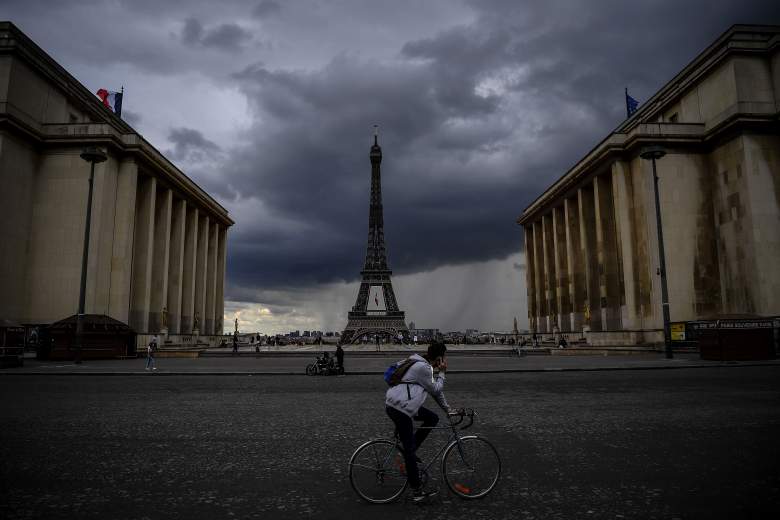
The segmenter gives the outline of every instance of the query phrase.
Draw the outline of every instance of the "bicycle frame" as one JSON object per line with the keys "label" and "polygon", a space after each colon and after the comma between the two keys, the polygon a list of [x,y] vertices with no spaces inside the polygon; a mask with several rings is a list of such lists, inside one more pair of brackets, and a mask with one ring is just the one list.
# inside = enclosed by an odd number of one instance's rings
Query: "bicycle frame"
{"label": "bicycle frame", "polygon": [[[445,426],[425,427],[420,427],[417,429],[438,430],[452,430],[446,442],[441,446],[434,457],[422,468],[418,468],[419,471],[428,472],[429,468],[433,465],[435,461],[439,460],[443,454],[452,444],[457,443],[459,453],[463,458],[463,452],[460,443],[462,437],[459,432],[468,428],[473,425],[474,419],[474,413],[473,411],[468,414],[459,415],[460,421],[454,422],[450,419],[449,424]],[[464,417],[469,417],[470,421],[467,425],[457,428],[463,421]],[[400,444],[400,439],[396,430],[394,434],[394,438],[397,444]],[[401,445],[401,450],[403,453],[403,446]]]}

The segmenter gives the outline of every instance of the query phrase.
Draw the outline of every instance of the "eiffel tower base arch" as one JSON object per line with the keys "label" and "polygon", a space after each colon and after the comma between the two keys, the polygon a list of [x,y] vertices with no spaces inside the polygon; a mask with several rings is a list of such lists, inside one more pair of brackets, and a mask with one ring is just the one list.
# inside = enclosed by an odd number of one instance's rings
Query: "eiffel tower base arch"
{"label": "eiffel tower base arch", "polygon": [[377,334],[389,336],[393,341],[397,340],[399,333],[401,334],[403,343],[409,343],[410,338],[408,328],[404,320],[403,312],[397,313],[402,316],[367,316],[362,313],[356,313],[350,312],[348,323],[341,336],[341,344],[355,344],[360,342],[363,336],[371,336]]}

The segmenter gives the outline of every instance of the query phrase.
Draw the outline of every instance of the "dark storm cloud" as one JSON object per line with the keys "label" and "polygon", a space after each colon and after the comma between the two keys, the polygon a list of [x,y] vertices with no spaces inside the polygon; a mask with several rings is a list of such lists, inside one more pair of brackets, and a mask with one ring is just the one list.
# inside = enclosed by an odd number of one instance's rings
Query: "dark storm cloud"
{"label": "dark storm cloud", "polygon": [[281,5],[277,2],[273,0],[263,0],[255,6],[255,7],[252,11],[252,15],[257,18],[263,19],[275,15],[281,11]]}
{"label": "dark storm cloud", "polygon": [[204,28],[202,24],[195,18],[190,18],[185,20],[181,35],[182,42],[188,45],[196,45],[214,48],[224,51],[236,51],[241,49],[251,38],[251,33],[235,23],[220,24],[212,28]]}
{"label": "dark storm cloud", "polygon": [[217,144],[205,138],[198,130],[186,128],[174,128],[170,130],[168,138],[174,145],[173,149],[166,151],[166,155],[174,161],[180,161],[190,163],[201,163],[210,160],[218,154],[221,150]]}
{"label": "dark storm cloud", "polygon": [[[522,232],[513,222],[525,206],[624,118],[622,90],[626,86],[644,100],[733,23],[744,21],[768,22],[776,9],[767,2],[737,6],[730,2],[672,3],[580,2],[523,3],[494,1],[471,4],[478,13],[476,21],[400,46],[396,61],[382,63],[343,53],[318,70],[270,69],[258,63],[232,75],[249,100],[256,122],[251,145],[237,150],[235,159],[226,171],[230,182],[273,216],[271,222],[245,224],[231,236],[230,279],[238,287],[287,287],[354,279],[358,275],[365,249],[370,165],[367,158],[371,125],[380,123],[380,143],[384,149],[383,178],[385,225],[391,265],[397,273],[419,272],[443,265],[502,258],[522,248]],[[286,224],[274,227],[275,219]]]}
{"label": "dark storm cloud", "polygon": [[[400,273],[431,269],[446,263],[460,263],[500,257],[518,249],[517,230],[512,220],[523,202],[522,179],[503,175],[493,167],[468,163],[488,141],[496,145],[512,135],[498,125],[481,134],[460,136],[459,149],[443,125],[452,120],[463,120],[479,126],[479,118],[493,116],[498,109],[494,101],[483,103],[471,88],[462,90],[458,96],[442,95],[435,72],[425,63],[389,67],[341,56],[317,73],[294,73],[253,66],[235,75],[260,120],[275,119],[273,134],[256,131],[253,146],[239,152],[228,177],[243,188],[242,196],[255,196],[272,209],[272,214],[302,223],[300,233],[254,224],[232,236],[231,279],[239,280],[238,285],[259,286],[320,283],[354,278],[359,271],[365,246],[370,170],[368,158],[371,124],[381,122],[381,144],[384,150],[383,179],[386,230],[392,266]],[[510,172],[518,165],[508,164]]]}

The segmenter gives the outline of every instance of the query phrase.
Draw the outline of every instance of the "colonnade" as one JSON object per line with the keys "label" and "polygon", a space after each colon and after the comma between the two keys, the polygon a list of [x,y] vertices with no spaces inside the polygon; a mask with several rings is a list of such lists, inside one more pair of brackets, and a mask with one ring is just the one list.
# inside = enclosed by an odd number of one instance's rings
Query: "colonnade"
{"label": "colonnade", "polygon": [[177,197],[174,191],[158,182],[155,177],[139,175],[137,189],[129,325],[139,333],[156,333],[167,330],[169,334],[192,334],[195,330],[204,335],[221,334],[223,328],[225,267],[227,226],[189,200]]}
{"label": "colonnade", "polygon": [[596,331],[617,330],[624,326],[622,314],[625,308],[625,291],[622,264],[622,252],[619,246],[619,231],[616,221],[616,196],[618,172],[611,172],[593,177],[590,181],[557,200],[555,205],[532,221],[524,223],[526,259],[527,264],[526,275],[530,327],[538,332],[552,332],[557,330],[564,332],[588,330]]}

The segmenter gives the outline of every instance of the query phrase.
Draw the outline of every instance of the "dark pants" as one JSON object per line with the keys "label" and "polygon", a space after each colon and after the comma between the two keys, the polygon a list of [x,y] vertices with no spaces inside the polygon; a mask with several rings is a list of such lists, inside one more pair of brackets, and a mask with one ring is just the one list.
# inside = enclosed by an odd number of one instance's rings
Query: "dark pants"
{"label": "dark pants", "polygon": [[[394,423],[403,447],[408,480],[413,489],[417,489],[421,485],[415,452],[420,447],[431,431],[429,428],[436,426],[439,420],[438,415],[425,407],[421,407],[416,415],[412,418],[405,414],[391,407],[386,407],[386,412]],[[421,427],[414,433],[414,426],[413,421],[422,421]]]}

